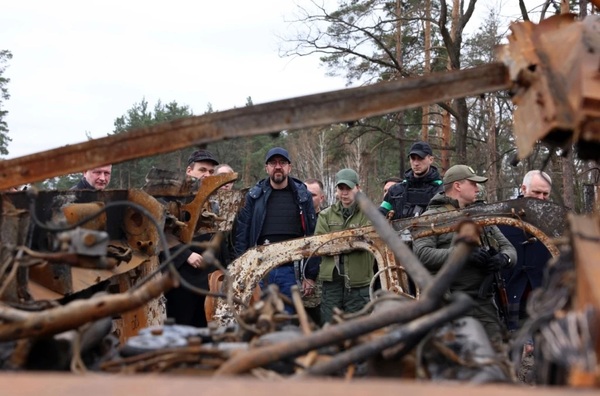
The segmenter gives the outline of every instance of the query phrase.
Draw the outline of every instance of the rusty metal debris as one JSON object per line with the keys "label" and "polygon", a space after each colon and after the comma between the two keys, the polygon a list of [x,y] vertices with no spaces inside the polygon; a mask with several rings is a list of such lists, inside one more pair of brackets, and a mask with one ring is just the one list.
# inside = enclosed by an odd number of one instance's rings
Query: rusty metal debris
{"label": "rusty metal debris", "polygon": [[[565,208],[543,201],[529,199],[476,206],[442,214],[387,222],[362,194],[357,199],[374,226],[255,247],[222,271],[224,288],[212,292],[195,288],[179,278],[171,263],[175,255],[168,250],[176,245],[190,246],[194,234],[228,232],[245,193],[217,191],[220,186],[237,178],[237,173],[207,177],[200,185],[166,171],[154,170],[144,190],[47,192],[1,194],[0,239],[0,367],[14,370],[39,369],[97,370],[114,373],[163,372],[218,376],[245,374],[271,378],[335,375],[349,378],[392,368],[395,377],[468,380],[474,382],[513,381],[514,372],[474,323],[461,317],[473,303],[466,294],[446,292],[475,242],[478,226],[505,224],[521,228],[542,242],[555,256],[546,285],[531,298],[530,320],[512,348],[518,351],[527,336],[535,337],[540,381],[546,384],[597,386],[600,382],[597,367],[600,342],[593,329],[600,304],[596,288],[600,235],[598,217],[567,216]],[[510,43],[501,51],[504,64],[497,63],[472,69],[304,97],[184,119],[0,163],[0,189],[80,170],[81,163],[91,166],[123,161],[226,138],[300,128],[388,113],[441,100],[509,88],[511,83],[518,109],[515,118],[520,155],[526,155],[533,141],[541,139],[564,148],[571,142],[577,143],[584,158],[598,158],[598,59],[596,18],[580,22],[563,15],[538,24],[514,24]],[[358,249],[371,252],[378,266],[382,288],[362,311],[353,314],[337,313],[333,324],[319,328],[309,321],[296,289],[290,302],[271,284],[258,302],[250,302],[259,280],[279,264],[316,255],[333,255]],[[179,283],[190,290],[216,297],[215,321],[206,329],[187,328],[166,322],[159,295]],[[434,277],[426,271],[404,241],[454,231],[459,235],[448,261]],[[56,365],[33,364],[46,348],[56,349]],[[219,240],[207,246],[206,262],[219,266],[213,255]],[[284,304],[294,304],[297,315],[285,313]],[[104,341],[110,337],[120,340],[122,347]],[[416,285],[416,294],[409,290],[408,279]]]}
{"label": "rusty metal debris", "polygon": [[575,14],[555,15],[537,24],[529,22],[515,23],[510,26],[512,33],[508,38],[510,43],[499,48],[497,57],[507,65],[512,83],[513,102],[517,105],[514,114],[515,136],[520,158],[525,158],[530,154],[536,141],[542,140],[550,145],[568,150],[573,143],[576,147],[579,157],[583,159],[598,159],[600,150],[600,83],[597,78],[600,59],[600,46],[598,42],[598,28],[600,21],[597,15],[590,15],[582,21],[577,19]]}

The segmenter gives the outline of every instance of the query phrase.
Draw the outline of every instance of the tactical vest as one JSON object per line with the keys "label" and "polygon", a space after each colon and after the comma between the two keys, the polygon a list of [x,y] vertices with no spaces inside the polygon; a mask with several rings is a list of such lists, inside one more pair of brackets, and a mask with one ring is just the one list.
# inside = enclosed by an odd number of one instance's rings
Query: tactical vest
{"label": "tactical vest", "polygon": [[393,197],[393,205],[395,213],[395,218],[405,218],[418,216],[425,211],[431,199],[441,188],[441,184],[433,184],[417,187],[409,186],[407,182],[403,180],[402,184],[403,188],[401,194]]}

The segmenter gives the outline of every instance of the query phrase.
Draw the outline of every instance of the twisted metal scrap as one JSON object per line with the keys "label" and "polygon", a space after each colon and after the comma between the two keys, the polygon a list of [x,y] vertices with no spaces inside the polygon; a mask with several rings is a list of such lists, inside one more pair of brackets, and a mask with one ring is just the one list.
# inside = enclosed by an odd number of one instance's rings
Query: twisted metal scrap
{"label": "twisted metal scrap", "polygon": [[[215,374],[217,376],[240,374],[279,360],[296,357],[318,348],[339,343],[345,340],[355,338],[392,324],[408,322],[432,312],[441,306],[443,297],[455,277],[461,269],[467,255],[465,253],[478,234],[476,227],[467,224],[459,230],[461,237],[465,233],[463,241],[458,244],[465,244],[464,249],[459,248],[454,251],[449,260],[455,265],[444,265],[435,278],[429,279],[431,277],[424,268],[418,269],[418,261],[408,246],[403,244],[395,245],[394,255],[401,257],[405,255],[410,257],[408,271],[412,275],[411,271],[423,277],[420,281],[426,284],[420,299],[407,302],[403,309],[382,310],[381,312],[374,312],[369,316],[359,318],[325,328],[292,342],[276,344],[237,354],[223,364]],[[381,233],[390,236],[390,226],[378,212],[370,220]],[[363,210],[367,206],[365,212],[368,217],[378,211],[366,198],[359,195],[358,200]],[[465,295],[465,300],[470,299]]]}
{"label": "twisted metal scrap", "polygon": [[[471,221],[479,226],[498,225],[507,225],[523,229],[544,244],[555,258],[560,253],[549,236],[558,237],[564,233],[565,225],[566,208],[546,201],[526,198],[491,204],[473,206],[465,209],[438,214],[398,220],[392,222],[391,227],[375,208],[362,207],[374,226],[336,232],[257,247],[249,250],[230,266],[231,288],[234,297],[246,303],[250,300],[253,289],[267,273],[281,264],[314,256],[335,255],[359,249],[367,250],[373,254],[380,270],[384,272],[382,288],[399,292],[406,290],[406,286],[395,271],[391,270],[395,263],[407,272],[420,290],[424,289],[431,281],[432,277],[397,235],[404,230],[410,230],[414,239],[456,231],[462,222]],[[233,307],[224,300],[218,300],[215,318],[222,324],[228,323],[237,307]],[[396,260],[391,261],[390,250]],[[383,271],[387,266],[391,269]]]}
{"label": "twisted metal scrap", "polygon": [[84,300],[76,300],[66,305],[34,313],[23,313],[6,306],[0,306],[0,317],[6,318],[11,317],[15,319],[23,318],[12,322],[0,324],[0,341],[7,341],[24,338],[51,335],[79,327],[84,324],[101,318],[118,314],[137,308],[160,296],[160,295],[178,284],[171,274],[167,273],[163,276],[152,280],[132,292],[109,295],[104,295]]}

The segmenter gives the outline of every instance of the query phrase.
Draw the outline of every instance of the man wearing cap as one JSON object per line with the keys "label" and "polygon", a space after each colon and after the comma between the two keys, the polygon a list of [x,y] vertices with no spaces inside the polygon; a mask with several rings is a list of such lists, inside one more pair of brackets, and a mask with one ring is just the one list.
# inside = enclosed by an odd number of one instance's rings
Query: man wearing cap
{"label": "man wearing cap", "polygon": [[432,150],[429,144],[425,142],[415,142],[411,147],[409,157],[411,169],[406,172],[404,180],[399,183],[392,185],[386,193],[379,209],[382,214],[387,217],[389,213],[393,210],[393,214],[392,219],[397,219],[418,216],[425,210],[429,202],[434,195],[442,191],[442,181],[439,173],[436,167],[432,165],[434,159]]}
{"label": "man wearing cap", "polygon": [[[494,300],[492,282],[494,278],[494,274],[503,269],[510,268],[516,260],[516,252],[513,246],[502,234],[496,226],[488,226],[483,228],[480,237],[480,247],[474,249],[465,265],[451,285],[450,290],[465,292],[473,298],[476,304],[469,314],[481,322],[492,341],[500,341],[502,336],[502,330],[497,309]],[[485,183],[487,178],[477,175],[471,167],[464,165],[456,165],[448,169],[443,179],[444,191],[433,197],[427,210],[423,215],[435,214],[452,210],[462,209],[475,202],[479,193],[478,183]],[[434,274],[438,272],[450,255],[455,232],[416,239],[413,243],[413,250],[428,270]]]}
{"label": "man wearing cap", "polygon": [[[322,282],[321,313],[321,319],[323,323],[330,322],[336,307],[346,312],[356,312],[363,308],[369,301],[369,287],[373,274],[373,257],[369,252],[362,250],[358,250],[334,256],[322,257],[319,274],[319,278]],[[339,200],[331,206],[320,212],[317,222],[316,235],[371,225],[370,221],[360,209],[354,197],[359,190],[359,176],[353,169],[342,169],[336,175],[336,190]]]}
{"label": "man wearing cap", "polygon": [[[205,296],[195,293],[181,286],[165,293],[167,317],[174,319],[176,324],[187,325],[199,327],[206,327],[207,323],[204,311]],[[208,279],[208,274],[216,269],[212,267],[206,268],[202,257],[203,249],[192,245],[180,253],[174,258],[173,262],[181,277],[194,286],[205,290],[209,290]],[[186,177],[202,180],[206,177],[214,174],[214,168],[220,163],[209,150],[200,149],[190,155],[186,169]],[[194,238],[195,242],[209,241],[213,234],[205,234]],[[170,249],[172,255],[178,252],[182,245],[178,245]]]}
{"label": "man wearing cap", "polygon": [[[292,168],[290,157],[287,151],[279,146],[269,150],[265,158],[265,170],[268,176],[260,181],[246,193],[245,204],[238,214],[235,230],[234,248],[236,257],[240,256],[254,246],[280,242],[304,236],[313,235],[316,223],[316,216],[311,195],[304,184],[300,180],[289,176]],[[291,298],[291,287],[298,284],[305,295],[311,294],[314,290],[315,280],[318,274],[318,262],[314,260],[307,263],[300,261],[283,264],[270,272],[266,280],[268,284],[275,283],[279,288],[280,292]],[[286,306],[287,312],[293,312],[293,307]]]}

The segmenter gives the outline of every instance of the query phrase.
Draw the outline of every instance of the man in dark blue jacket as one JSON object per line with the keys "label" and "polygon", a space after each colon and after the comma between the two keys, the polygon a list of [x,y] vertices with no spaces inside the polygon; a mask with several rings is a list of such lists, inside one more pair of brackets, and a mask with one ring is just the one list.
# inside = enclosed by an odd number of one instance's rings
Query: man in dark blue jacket
{"label": "man in dark blue jacket", "polygon": [[[506,288],[509,306],[508,311],[509,317],[507,321],[508,330],[513,331],[518,329],[522,320],[526,318],[526,304],[530,291],[542,286],[543,276],[548,261],[551,257],[550,253],[542,243],[528,234],[523,229],[507,226],[498,226],[500,230],[513,245],[517,252],[517,261],[515,266],[503,274],[506,282]],[[545,200],[549,199],[551,188],[551,178],[544,172],[534,169],[526,174],[522,182],[519,198],[535,198]]]}
{"label": "man in dark blue jacket", "polygon": [[388,216],[388,213],[393,210],[393,214],[392,219],[397,219],[418,216],[425,210],[430,201],[435,195],[443,190],[441,177],[436,167],[432,165],[434,159],[432,150],[429,144],[425,142],[416,142],[411,147],[409,155],[411,169],[406,172],[404,180],[390,187],[384,197],[379,209],[384,216]]}
{"label": "man in dark blue jacket", "polygon": [[[234,245],[235,254],[237,258],[254,246],[280,242],[313,234],[316,223],[316,217],[311,195],[304,184],[299,180],[289,176],[292,168],[290,157],[286,149],[275,147],[268,151],[265,160],[265,167],[268,177],[260,181],[247,193],[244,206],[238,215]],[[286,263],[271,271],[266,282],[276,284],[281,292],[291,298],[291,286],[299,284],[306,295],[312,290],[318,273],[318,261],[311,261],[305,268],[302,262]],[[288,312],[293,312],[293,308],[288,306]]]}

